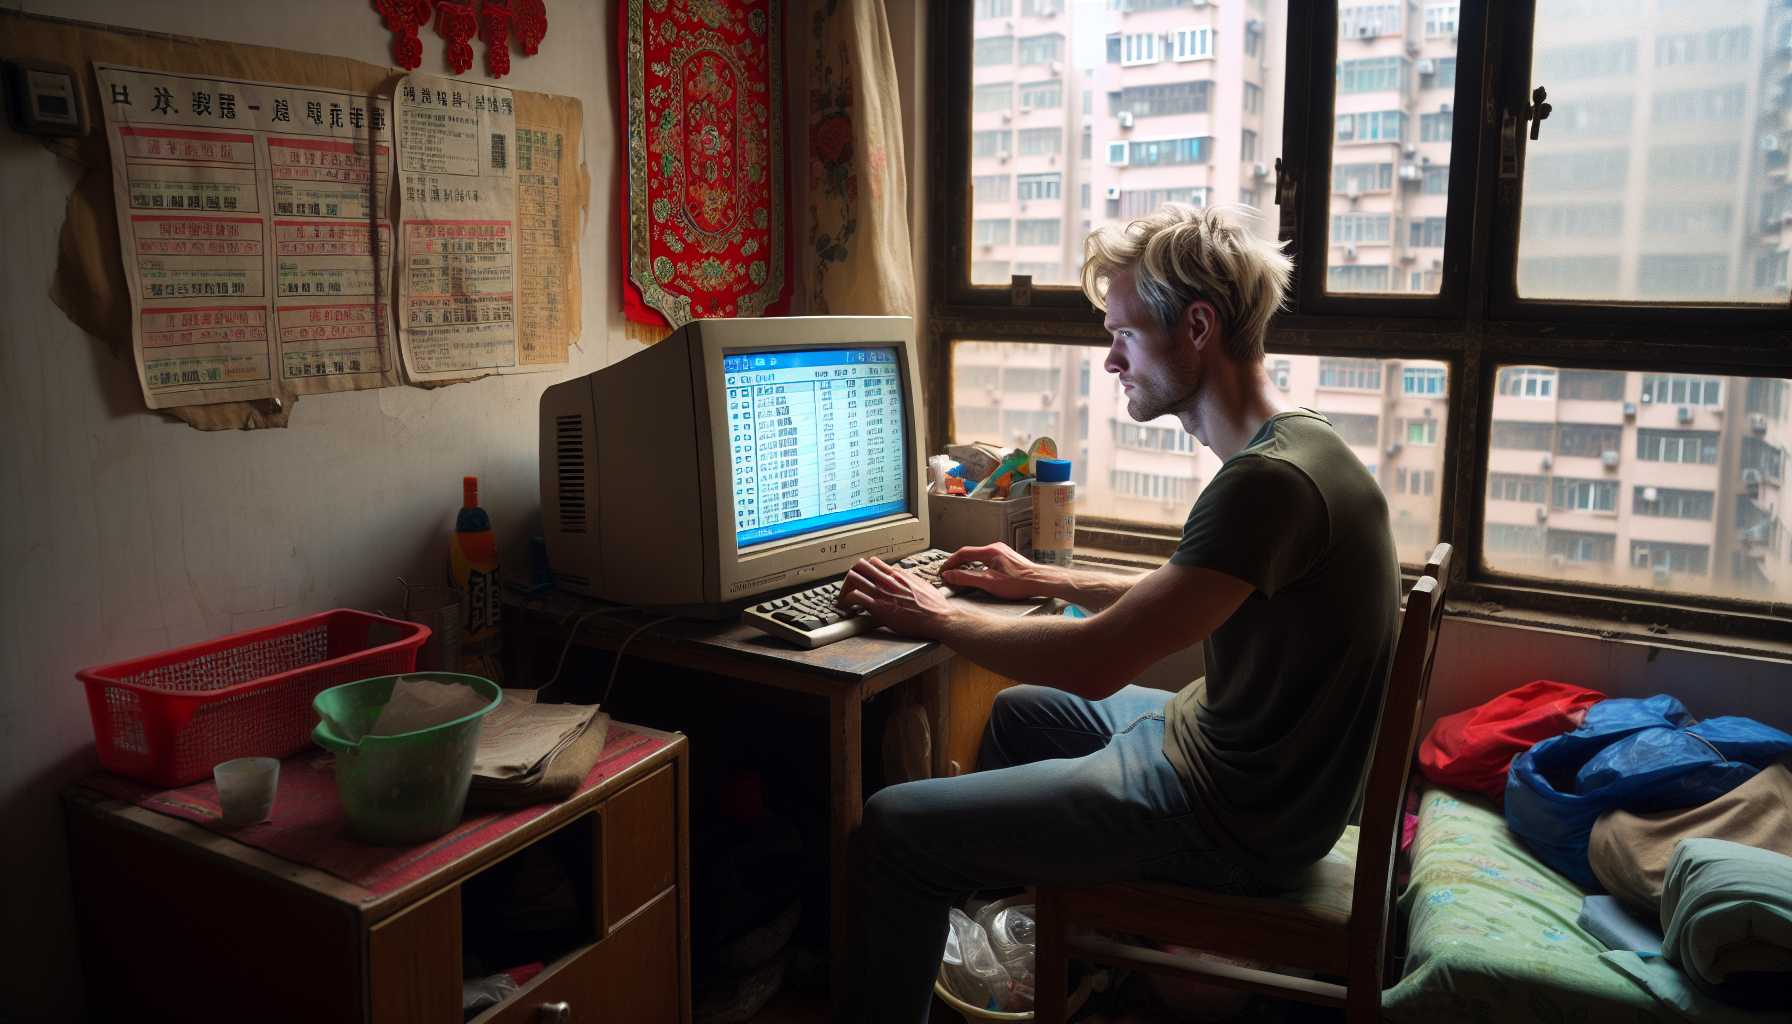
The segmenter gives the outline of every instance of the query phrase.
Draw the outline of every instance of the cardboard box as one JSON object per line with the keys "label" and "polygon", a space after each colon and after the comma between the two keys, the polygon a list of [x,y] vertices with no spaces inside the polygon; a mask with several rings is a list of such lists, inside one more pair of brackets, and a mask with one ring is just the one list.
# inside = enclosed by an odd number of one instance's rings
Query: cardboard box
{"label": "cardboard box", "polygon": [[929,494],[930,543],[933,547],[949,551],[965,546],[980,545],[1001,541],[1023,555],[1028,554],[1032,546],[1033,504],[1030,496],[1012,500],[975,499],[956,495]]}

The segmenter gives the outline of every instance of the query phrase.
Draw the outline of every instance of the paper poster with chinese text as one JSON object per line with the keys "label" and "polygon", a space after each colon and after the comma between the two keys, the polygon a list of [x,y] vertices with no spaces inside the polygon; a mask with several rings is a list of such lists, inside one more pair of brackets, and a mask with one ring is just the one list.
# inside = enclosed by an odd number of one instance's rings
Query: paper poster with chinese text
{"label": "paper poster with chinese text", "polygon": [[146,403],[155,409],[395,385],[398,381],[390,317],[394,239],[389,200],[393,146],[393,113],[388,99],[260,82],[217,79],[95,64],[112,163],[121,246],[132,307],[133,343]]}
{"label": "paper poster with chinese text", "polygon": [[395,92],[399,178],[399,336],[406,374],[414,381],[441,381],[546,368],[524,364],[519,357],[516,110],[513,94],[506,89],[413,73],[400,81]]}

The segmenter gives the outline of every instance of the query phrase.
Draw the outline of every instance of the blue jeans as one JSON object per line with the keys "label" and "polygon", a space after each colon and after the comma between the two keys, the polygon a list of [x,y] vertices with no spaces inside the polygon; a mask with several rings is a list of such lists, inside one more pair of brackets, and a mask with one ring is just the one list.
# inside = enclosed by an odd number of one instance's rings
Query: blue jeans
{"label": "blue jeans", "polygon": [[861,836],[866,885],[861,953],[863,1011],[854,1020],[924,1024],[947,930],[948,911],[979,889],[1049,883],[1167,881],[1232,892],[1256,891],[1250,876],[1214,849],[1194,815],[1184,785],[1163,753],[1165,692],[1133,685],[1094,703],[1049,687],[1016,686],[998,695],[984,734],[977,773],[890,786],[873,795],[865,807]]}

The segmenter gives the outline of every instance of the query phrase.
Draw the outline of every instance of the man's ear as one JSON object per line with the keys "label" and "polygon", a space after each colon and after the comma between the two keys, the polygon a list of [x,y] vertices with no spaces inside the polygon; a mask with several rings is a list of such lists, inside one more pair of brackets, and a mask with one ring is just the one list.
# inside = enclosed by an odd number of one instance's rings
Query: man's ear
{"label": "man's ear", "polygon": [[1197,353],[1202,352],[1209,343],[1217,340],[1218,332],[1218,319],[1217,312],[1207,300],[1197,299],[1190,302],[1184,313],[1180,328]]}

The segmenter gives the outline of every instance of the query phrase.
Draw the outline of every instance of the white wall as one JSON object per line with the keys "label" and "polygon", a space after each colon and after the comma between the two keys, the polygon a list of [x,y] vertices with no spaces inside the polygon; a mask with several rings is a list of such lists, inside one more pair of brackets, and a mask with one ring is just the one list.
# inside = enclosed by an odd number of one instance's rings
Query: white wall
{"label": "white wall", "polygon": [[[203,433],[144,411],[133,368],[69,323],[47,298],[64,204],[77,173],[33,142],[0,128],[0,237],[5,243],[0,288],[0,661],[0,879],[0,933],[13,937],[0,972],[0,1019],[71,1019],[79,999],[57,792],[91,768],[92,732],[75,669],[339,606],[377,607],[392,602],[398,575],[427,580],[440,576],[463,473],[480,475],[483,498],[511,552],[531,528],[537,510],[536,409],[541,388],[569,374],[523,375],[428,391],[406,388],[302,398],[285,430]],[[578,97],[584,104],[584,143],[591,174],[591,213],[582,248],[585,337],[572,372],[586,372],[633,349],[623,336],[615,291],[613,3],[549,0],[549,35],[535,58],[515,57],[508,86]],[[389,36],[367,0],[316,0],[301,5],[217,0],[0,0],[0,7],[149,30],[289,48],[387,65]],[[439,41],[425,35],[425,71],[441,68]]]}

